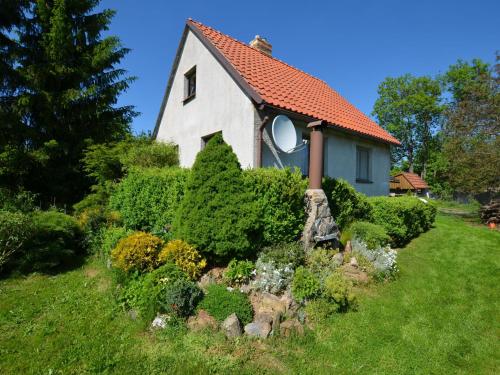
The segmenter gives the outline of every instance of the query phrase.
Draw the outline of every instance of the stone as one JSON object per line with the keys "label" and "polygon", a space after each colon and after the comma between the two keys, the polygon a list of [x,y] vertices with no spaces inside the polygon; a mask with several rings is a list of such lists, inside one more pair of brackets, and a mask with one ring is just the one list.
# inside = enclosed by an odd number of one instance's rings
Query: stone
{"label": "stone", "polygon": [[339,266],[341,266],[342,265],[344,260],[344,256],[343,254],[339,252],[340,253],[336,253],[333,257],[334,262]]}
{"label": "stone", "polygon": [[261,338],[267,338],[269,335],[271,331],[271,326],[269,323],[263,322],[253,322],[248,324],[243,328],[245,332],[248,336],[252,337]]}
{"label": "stone", "polygon": [[[277,296],[267,292],[263,292],[262,294],[261,305],[262,308],[283,314],[285,313],[287,309],[286,305],[288,301],[286,299],[284,300]],[[259,310],[258,308],[257,311]]]}
{"label": "stone", "polygon": [[134,309],[131,309],[127,311],[128,315],[132,320],[136,320],[138,316],[138,312]]}
{"label": "stone", "polygon": [[238,337],[242,335],[242,329],[241,324],[236,314],[234,313],[233,313],[225,319],[221,326],[225,333],[226,337],[231,338]]}
{"label": "stone", "polygon": [[349,264],[353,267],[357,268],[358,267],[358,263],[356,258],[355,257],[351,257],[350,262]]}
{"label": "stone", "polygon": [[370,280],[368,274],[360,269],[360,268],[352,266],[351,264],[346,264],[342,266],[342,271],[344,276],[355,284],[365,284],[369,282]]}
{"label": "stone", "polygon": [[210,270],[201,277],[197,284],[201,289],[206,290],[207,286],[211,284],[222,283],[223,279],[223,275],[225,271],[225,268],[219,267],[215,267]]}
{"label": "stone", "polygon": [[245,284],[243,285],[239,288],[240,292],[246,294],[250,294],[252,290],[252,286],[249,284]]}
{"label": "stone", "polygon": [[327,244],[337,249],[339,241],[340,232],[331,214],[326,195],[322,189],[307,189],[305,195],[305,209],[307,218],[302,235],[302,240],[306,250],[310,249],[319,244]]}
{"label": "stone", "polygon": [[302,325],[299,321],[299,320],[295,318],[293,319],[289,319],[281,323],[280,328],[280,334],[285,337],[288,337],[293,334],[302,335],[303,335],[304,331],[304,329]]}
{"label": "stone", "polygon": [[155,318],[152,322],[150,328],[153,329],[163,329],[167,327],[168,321],[172,318],[168,315],[164,314],[159,314],[159,315],[155,317]]}
{"label": "stone", "polygon": [[209,314],[204,310],[201,309],[196,316],[192,316],[188,318],[187,325],[191,330],[196,331],[202,330],[207,328],[212,329],[217,329],[217,321]]}
{"label": "stone", "polygon": [[352,251],[352,248],[351,241],[347,241],[345,246],[344,249],[344,256],[347,258],[345,259],[349,259],[350,255]]}

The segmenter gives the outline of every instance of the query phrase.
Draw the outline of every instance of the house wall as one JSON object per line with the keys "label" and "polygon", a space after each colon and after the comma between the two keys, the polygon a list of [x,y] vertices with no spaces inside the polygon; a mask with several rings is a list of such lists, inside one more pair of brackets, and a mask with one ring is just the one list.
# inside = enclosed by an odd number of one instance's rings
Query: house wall
{"label": "house wall", "polygon": [[[254,166],[254,106],[250,100],[237,85],[220,64],[191,31],[189,30],[162,118],[158,129],[157,140],[175,142],[179,147],[180,164],[184,167],[190,167],[194,162],[196,155],[202,148],[202,137],[221,131],[226,142],[232,146],[243,168]],[[196,64],[196,98],[183,105],[184,93],[184,74]]]}
{"label": "house wall", "polygon": [[[325,129],[324,134],[325,141],[324,150],[325,159],[324,174],[334,178],[342,178],[348,181],[358,191],[370,196],[389,195],[390,157],[390,147],[385,144],[350,135],[331,129]],[[263,167],[299,167],[304,175],[308,175],[308,149],[295,153],[289,154],[279,151],[272,140],[271,130],[272,120],[265,127],[264,133],[263,160]],[[356,169],[357,145],[370,149],[370,171],[371,183],[356,183]],[[304,122],[293,120],[296,127],[298,141],[302,140],[302,133],[310,133]]]}

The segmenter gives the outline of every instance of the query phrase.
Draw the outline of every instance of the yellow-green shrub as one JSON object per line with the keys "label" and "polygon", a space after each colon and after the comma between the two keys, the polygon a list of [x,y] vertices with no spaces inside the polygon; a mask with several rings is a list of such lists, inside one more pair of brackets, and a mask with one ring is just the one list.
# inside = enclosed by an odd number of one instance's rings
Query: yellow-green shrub
{"label": "yellow-green shrub", "polygon": [[200,255],[200,253],[192,246],[181,240],[173,240],[168,242],[159,254],[159,260],[161,264],[170,262],[175,264],[188,275],[191,279],[195,279],[199,277],[202,271],[207,265],[206,259]]}
{"label": "yellow-green shrub", "polygon": [[159,260],[159,255],[164,243],[161,239],[153,235],[143,232],[136,232],[119,241],[116,247],[112,250],[111,257],[113,266],[125,272],[134,272],[132,271],[144,272],[151,271],[163,263]]}

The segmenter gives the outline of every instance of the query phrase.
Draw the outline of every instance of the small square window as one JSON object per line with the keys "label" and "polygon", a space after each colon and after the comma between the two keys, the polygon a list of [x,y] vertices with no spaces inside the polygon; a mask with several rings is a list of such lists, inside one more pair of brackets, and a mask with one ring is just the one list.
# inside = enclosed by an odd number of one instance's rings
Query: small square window
{"label": "small square window", "polygon": [[186,74],[185,72],[185,80],[184,99],[184,103],[185,103],[189,101],[195,97],[196,93],[196,66],[192,67]]}
{"label": "small square window", "polygon": [[359,182],[366,183],[370,182],[370,150],[366,148],[362,147],[357,147],[356,170],[356,181]]}

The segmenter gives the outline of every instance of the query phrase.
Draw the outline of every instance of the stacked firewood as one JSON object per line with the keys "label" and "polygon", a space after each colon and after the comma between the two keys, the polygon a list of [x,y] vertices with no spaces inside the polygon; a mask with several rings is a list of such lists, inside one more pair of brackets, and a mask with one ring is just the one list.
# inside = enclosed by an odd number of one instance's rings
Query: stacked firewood
{"label": "stacked firewood", "polygon": [[500,199],[494,199],[489,202],[491,203],[481,206],[480,211],[480,215],[482,222],[487,223],[485,224],[493,223],[497,224],[500,223]]}

